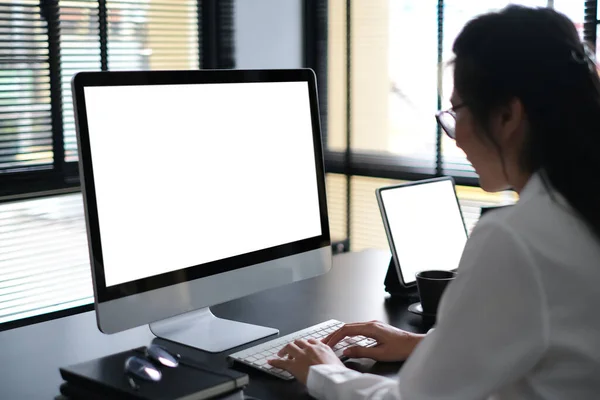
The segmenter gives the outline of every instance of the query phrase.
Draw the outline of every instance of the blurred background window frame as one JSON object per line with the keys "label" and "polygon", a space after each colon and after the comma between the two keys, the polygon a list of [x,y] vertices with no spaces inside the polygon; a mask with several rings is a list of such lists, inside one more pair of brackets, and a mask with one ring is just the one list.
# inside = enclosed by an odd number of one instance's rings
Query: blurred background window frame
{"label": "blurred background window frame", "polygon": [[[390,38],[392,7],[408,3],[394,0],[376,0],[365,2],[358,0],[340,0],[320,1],[315,2],[324,6],[315,21],[326,20],[326,28],[321,37],[313,38],[312,57],[307,65],[315,69],[319,80],[322,124],[324,128],[325,162],[331,189],[327,194],[338,204],[344,204],[345,219],[338,216],[332,222],[332,237],[342,244],[339,248],[358,250],[374,247],[383,248],[387,246],[373,191],[377,187],[402,181],[410,181],[448,175],[454,177],[467,225],[471,229],[479,219],[479,208],[514,203],[519,196],[510,191],[495,194],[485,193],[480,189],[476,173],[452,141],[445,136],[435,121],[434,113],[447,105],[451,90],[451,70],[447,64],[451,57],[451,45],[460,27],[446,33],[449,18],[454,18],[452,13],[469,3],[477,4],[472,13],[452,25],[461,26],[474,16],[487,11],[488,2],[462,0],[412,1],[413,5],[427,8],[427,18],[419,21],[429,30],[417,29],[405,40],[417,44],[411,48],[422,48],[427,54],[403,53],[403,62],[426,68],[430,76],[429,83],[423,83],[422,75],[413,78],[428,89],[429,105],[417,127],[421,131],[419,140],[427,141],[429,153],[424,155],[418,149],[411,151],[398,148],[389,137],[389,129],[381,120],[393,118],[396,108],[381,100],[387,94],[407,97],[406,89],[389,78],[392,53],[403,38]],[[573,0],[535,0],[505,1],[497,0],[495,10],[510,4],[550,7],[567,14],[575,23],[584,41],[596,49],[597,15],[597,1]]]}

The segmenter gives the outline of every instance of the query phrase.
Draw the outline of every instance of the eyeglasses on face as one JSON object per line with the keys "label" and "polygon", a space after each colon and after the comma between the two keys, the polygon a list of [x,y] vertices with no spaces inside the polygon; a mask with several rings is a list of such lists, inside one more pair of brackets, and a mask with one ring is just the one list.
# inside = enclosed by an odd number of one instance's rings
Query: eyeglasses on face
{"label": "eyeglasses on face", "polygon": [[455,130],[456,126],[456,112],[461,108],[465,107],[467,105],[463,103],[446,110],[438,111],[435,116],[437,121],[440,126],[448,136],[452,139],[456,139],[456,134]]}

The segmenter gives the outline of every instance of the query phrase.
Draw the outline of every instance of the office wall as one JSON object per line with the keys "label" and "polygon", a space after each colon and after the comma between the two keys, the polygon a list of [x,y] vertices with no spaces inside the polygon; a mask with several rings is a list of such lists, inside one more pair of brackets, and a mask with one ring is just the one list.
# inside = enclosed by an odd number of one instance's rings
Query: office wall
{"label": "office wall", "polygon": [[293,68],[302,67],[303,62],[302,55],[302,0],[235,0],[235,25],[236,67],[253,69],[260,68]]}

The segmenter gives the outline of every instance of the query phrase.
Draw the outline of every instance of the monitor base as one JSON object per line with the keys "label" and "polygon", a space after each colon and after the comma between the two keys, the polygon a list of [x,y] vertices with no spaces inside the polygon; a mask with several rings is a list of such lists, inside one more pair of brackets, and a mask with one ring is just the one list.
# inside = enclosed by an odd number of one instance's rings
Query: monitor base
{"label": "monitor base", "polygon": [[213,353],[218,353],[256,340],[279,333],[277,329],[230,320],[218,318],[207,307],[161,321],[154,322],[149,325],[151,332],[159,338],[179,343]]}

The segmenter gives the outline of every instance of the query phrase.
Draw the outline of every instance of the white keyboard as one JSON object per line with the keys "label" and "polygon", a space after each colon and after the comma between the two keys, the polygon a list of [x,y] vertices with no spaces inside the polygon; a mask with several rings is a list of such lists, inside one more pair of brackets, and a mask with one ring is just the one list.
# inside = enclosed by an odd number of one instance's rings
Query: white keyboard
{"label": "white keyboard", "polygon": [[[344,325],[345,323],[332,319],[301,330],[272,340],[244,350],[232,354],[227,358],[248,365],[275,376],[286,380],[290,380],[294,378],[289,372],[274,367],[267,363],[267,360],[278,358],[277,354],[285,345],[298,339],[303,339],[307,340],[312,338],[320,340]],[[362,336],[356,336],[354,337],[347,337],[334,346],[333,350],[338,357],[343,358],[342,354],[344,349],[347,347],[355,345],[367,347],[373,347],[377,342],[373,339]]]}

